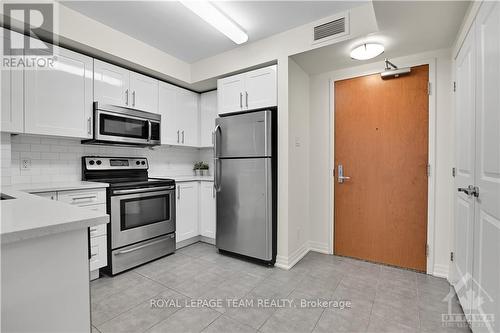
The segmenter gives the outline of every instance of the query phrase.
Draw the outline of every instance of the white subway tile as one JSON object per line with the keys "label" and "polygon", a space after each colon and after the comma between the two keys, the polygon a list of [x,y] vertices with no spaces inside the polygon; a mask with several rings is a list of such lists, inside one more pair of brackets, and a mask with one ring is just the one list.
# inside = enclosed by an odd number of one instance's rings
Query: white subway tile
{"label": "white subway tile", "polygon": [[50,151],[50,147],[49,145],[39,144],[31,144],[31,151],[34,152],[48,152]]}
{"label": "white subway tile", "polygon": [[12,149],[13,151],[24,152],[29,152],[31,149],[30,144],[24,143],[12,143]]}
{"label": "white subway tile", "polygon": [[58,145],[59,143],[59,139],[54,138],[50,138],[42,137],[41,140],[41,144],[47,145],[51,145],[53,144]]}
{"label": "white subway tile", "polygon": [[39,152],[20,152],[20,159],[26,158],[33,159],[40,159],[41,157],[41,153]]}
{"label": "white subway tile", "polygon": [[11,177],[7,176],[3,176],[0,178],[1,180],[0,186],[8,186],[12,184],[12,182]]}
{"label": "white subway tile", "polygon": [[12,184],[14,184],[31,183],[31,176],[25,175],[21,176],[11,176]]}
{"label": "white subway tile", "polygon": [[52,152],[48,153],[42,152],[41,154],[41,158],[44,159],[51,159],[49,160],[59,159],[59,153],[56,153]]}
{"label": "white subway tile", "polygon": [[21,135],[20,138],[20,142],[23,143],[35,144],[39,144],[41,141],[40,137],[34,136],[27,136]]}
{"label": "white subway tile", "polygon": [[67,146],[59,145],[50,145],[50,151],[53,152],[67,152]]}

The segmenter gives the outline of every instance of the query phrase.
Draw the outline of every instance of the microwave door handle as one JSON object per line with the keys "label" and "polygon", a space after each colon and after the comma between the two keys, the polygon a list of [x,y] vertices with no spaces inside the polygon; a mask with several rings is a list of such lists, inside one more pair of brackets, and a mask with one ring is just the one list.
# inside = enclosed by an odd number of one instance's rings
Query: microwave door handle
{"label": "microwave door handle", "polygon": [[148,137],[147,141],[150,142],[151,140],[151,129],[152,131],[151,121],[148,120]]}

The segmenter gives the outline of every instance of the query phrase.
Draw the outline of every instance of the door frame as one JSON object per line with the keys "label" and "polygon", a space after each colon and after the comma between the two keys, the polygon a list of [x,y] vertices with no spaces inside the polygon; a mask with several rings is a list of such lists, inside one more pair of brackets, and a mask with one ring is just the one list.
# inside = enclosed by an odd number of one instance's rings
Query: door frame
{"label": "door frame", "polygon": [[[430,171],[428,179],[428,201],[427,224],[427,242],[428,248],[426,269],[426,273],[434,276],[435,222],[435,194],[436,172],[436,86],[437,79],[436,76],[436,58],[430,58],[426,59],[409,61],[396,61],[400,67],[413,67],[421,65],[429,65],[429,79],[430,85],[429,104],[428,153],[428,162],[430,167]],[[371,75],[379,73],[383,68],[383,63],[378,62],[365,66],[361,66],[340,71],[331,76],[329,82],[329,154],[329,176],[328,174],[329,184],[329,253],[333,255],[334,237],[334,226],[335,222],[334,217],[334,160],[335,156],[334,149],[335,137],[334,128],[334,116],[335,110],[334,105],[334,85],[336,81]]]}

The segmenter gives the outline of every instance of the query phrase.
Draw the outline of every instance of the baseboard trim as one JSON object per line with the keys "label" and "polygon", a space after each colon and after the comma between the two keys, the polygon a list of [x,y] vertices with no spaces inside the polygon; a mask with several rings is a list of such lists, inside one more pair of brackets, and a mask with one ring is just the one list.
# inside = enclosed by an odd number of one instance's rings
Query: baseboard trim
{"label": "baseboard trim", "polygon": [[200,237],[200,241],[206,243],[213,245],[215,245],[215,239],[213,238],[208,237],[204,236],[198,236]]}
{"label": "baseboard trim", "polygon": [[433,271],[431,275],[447,279],[449,278],[449,266],[445,265],[435,264],[434,267]]}
{"label": "baseboard trim", "polygon": [[296,250],[289,256],[288,257],[279,255],[277,255],[276,260],[275,266],[283,269],[288,270],[290,269],[298,262],[310,251],[308,242],[306,242]]}
{"label": "baseboard trim", "polygon": [[198,235],[176,243],[176,250],[180,249],[189,245],[199,242],[201,237],[202,236]]}
{"label": "baseboard trim", "polygon": [[309,247],[310,251],[319,252],[319,253],[328,254],[332,254],[332,252],[327,243],[323,243],[314,241],[309,241]]}

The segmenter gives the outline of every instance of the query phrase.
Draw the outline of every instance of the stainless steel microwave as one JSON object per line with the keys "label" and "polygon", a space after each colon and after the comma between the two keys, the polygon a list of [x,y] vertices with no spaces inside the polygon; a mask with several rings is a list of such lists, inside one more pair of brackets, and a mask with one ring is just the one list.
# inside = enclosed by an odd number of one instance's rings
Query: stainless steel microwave
{"label": "stainless steel microwave", "polygon": [[94,124],[93,129],[94,135],[93,139],[83,140],[82,143],[87,144],[104,144],[143,146],[153,146],[161,144],[160,128],[161,122],[161,115],[153,113],[128,108],[102,104],[94,101]]}

